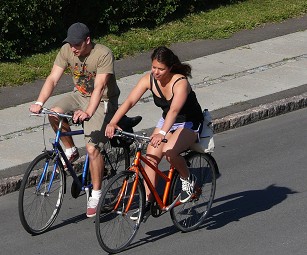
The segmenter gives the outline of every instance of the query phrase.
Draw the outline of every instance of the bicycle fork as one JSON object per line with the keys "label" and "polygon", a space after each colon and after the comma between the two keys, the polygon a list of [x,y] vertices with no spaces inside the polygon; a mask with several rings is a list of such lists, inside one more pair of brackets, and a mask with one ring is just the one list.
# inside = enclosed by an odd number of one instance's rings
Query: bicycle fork
{"label": "bicycle fork", "polygon": [[[126,215],[128,212],[131,206],[134,196],[135,195],[139,180],[139,178],[138,174],[134,174],[133,177],[134,178],[130,194],[127,202],[125,206],[125,200],[123,200],[127,197],[128,185],[128,181],[129,175],[123,182],[123,184],[119,192],[119,197],[114,207],[114,212],[115,210],[119,214]],[[118,212],[117,210],[122,202],[122,210]]]}
{"label": "bicycle fork", "polygon": [[47,189],[45,188],[44,192],[38,193],[39,194],[43,196],[49,196],[49,195],[54,178],[55,178],[57,166],[58,161],[56,160],[55,164],[54,164],[52,172],[50,177],[47,175],[49,175],[48,166],[49,168],[49,163],[51,159],[49,159],[45,161],[43,173],[41,175],[38,183],[36,187],[36,191],[37,193],[40,189],[43,182],[49,178],[50,178]]}

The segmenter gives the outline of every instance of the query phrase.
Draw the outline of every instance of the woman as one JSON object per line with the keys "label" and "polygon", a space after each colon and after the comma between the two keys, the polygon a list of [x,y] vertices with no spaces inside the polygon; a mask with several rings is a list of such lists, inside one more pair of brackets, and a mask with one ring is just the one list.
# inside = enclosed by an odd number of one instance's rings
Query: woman
{"label": "woman", "polygon": [[[154,103],[163,110],[162,116],[159,121],[151,136],[151,141],[147,148],[146,156],[150,162],[157,166],[160,162],[163,156],[176,168],[179,173],[182,184],[182,188],[180,200],[183,203],[187,202],[191,197],[196,179],[195,175],[190,174],[184,158],[179,154],[187,149],[198,139],[198,134],[203,118],[202,110],[196,98],[195,92],[191,88],[189,83],[187,77],[191,77],[191,67],[187,64],[183,64],[175,54],[166,47],[162,46],[155,49],[151,57],[152,63],[151,72],[144,75],[139,81],[126,100],[117,111],[107,127],[105,133],[107,137],[112,138],[116,129],[119,129],[118,122],[139,100],[147,90],[151,90],[153,95]],[[145,166],[145,170],[153,184],[156,185],[156,174],[149,167]],[[147,186],[146,191],[147,201],[145,211],[150,211],[150,203],[152,196]],[[169,141],[166,143],[160,143],[165,137]]]}

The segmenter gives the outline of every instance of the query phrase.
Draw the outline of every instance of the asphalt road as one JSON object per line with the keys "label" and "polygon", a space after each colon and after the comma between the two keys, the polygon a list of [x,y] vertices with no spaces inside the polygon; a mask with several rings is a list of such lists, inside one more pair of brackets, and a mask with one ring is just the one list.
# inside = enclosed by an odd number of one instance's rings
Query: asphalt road
{"label": "asphalt road", "polygon": [[[165,214],[160,219],[149,218],[146,224],[141,225],[140,230],[130,248],[121,254],[193,254],[250,255],[257,254],[301,255],[306,254],[307,246],[306,198],[307,194],[306,182],[307,174],[306,167],[307,163],[306,150],[307,145],[306,134],[307,119],[302,117],[307,115],[307,108],[218,134],[215,136],[216,150],[214,154],[221,170],[222,177],[218,179],[216,197],[209,217],[201,228],[193,232],[184,234],[178,231],[173,227],[169,214]],[[76,200],[66,195],[59,217],[51,230],[43,235],[33,237],[24,231],[19,221],[17,207],[18,191],[10,194],[0,197],[0,248],[1,254],[9,255],[21,253],[25,255],[46,254],[106,254],[100,247],[96,239],[93,220],[85,218],[85,197],[81,197]]]}

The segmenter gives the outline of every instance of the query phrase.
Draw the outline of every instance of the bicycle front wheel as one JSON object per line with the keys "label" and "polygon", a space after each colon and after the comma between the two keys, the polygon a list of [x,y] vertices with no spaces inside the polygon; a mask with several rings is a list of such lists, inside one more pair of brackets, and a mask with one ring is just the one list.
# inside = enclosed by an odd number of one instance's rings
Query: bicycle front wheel
{"label": "bicycle front wheel", "polygon": [[[104,190],[97,208],[96,221],[95,219],[96,235],[100,245],[104,250],[110,253],[116,253],[122,251],[130,244],[137,232],[141,222],[145,199],[144,188],[141,182],[136,180],[136,173],[128,171],[123,171],[112,178]],[[129,200],[132,196],[131,204],[129,206]],[[132,213],[135,218],[131,217]]]}
{"label": "bicycle front wheel", "polygon": [[[186,160],[190,173],[195,175],[197,179],[192,197],[188,202],[180,204],[171,209],[170,213],[173,222],[176,227],[182,231],[186,232],[194,230],[202,224],[206,217],[212,205],[215,193],[216,186],[215,165],[212,160],[210,155],[192,152],[186,156]],[[180,177],[177,172],[172,182],[170,196],[170,203],[174,201],[180,194],[181,190],[181,182]]]}
{"label": "bicycle front wheel", "polygon": [[105,151],[105,174],[108,178],[112,177],[117,173],[121,171],[126,170],[130,165],[130,147],[126,146],[122,147],[112,147],[110,141],[106,143],[104,147]]}
{"label": "bicycle front wheel", "polygon": [[[44,232],[52,225],[56,218],[62,205],[64,193],[64,173],[61,165],[57,165],[57,170],[54,169],[56,157],[53,155],[52,150],[41,154],[34,159],[29,166],[26,171],[23,178],[19,192],[19,199],[18,203],[20,220],[25,230],[29,233],[34,235],[39,234]],[[52,175],[54,172],[54,177],[52,180]]]}

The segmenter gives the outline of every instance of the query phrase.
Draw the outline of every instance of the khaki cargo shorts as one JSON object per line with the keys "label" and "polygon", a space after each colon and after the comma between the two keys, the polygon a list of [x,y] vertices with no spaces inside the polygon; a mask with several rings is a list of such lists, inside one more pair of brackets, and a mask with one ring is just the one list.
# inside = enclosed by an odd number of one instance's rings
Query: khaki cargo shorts
{"label": "khaki cargo shorts", "polygon": [[[105,111],[104,102],[102,101],[99,105],[93,116],[91,117],[89,121],[85,121],[83,125],[84,127],[84,134],[85,144],[90,144],[94,146],[101,151],[102,151],[104,144],[109,140],[105,135],[105,130],[106,126],[112,118],[118,107],[118,100],[117,98],[113,100],[110,99],[107,104],[107,114]],[[79,91],[73,91],[55,103],[54,102],[53,107],[57,107],[62,109],[64,113],[81,109],[82,111],[86,110],[90,100],[90,97],[83,96]]]}

